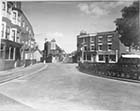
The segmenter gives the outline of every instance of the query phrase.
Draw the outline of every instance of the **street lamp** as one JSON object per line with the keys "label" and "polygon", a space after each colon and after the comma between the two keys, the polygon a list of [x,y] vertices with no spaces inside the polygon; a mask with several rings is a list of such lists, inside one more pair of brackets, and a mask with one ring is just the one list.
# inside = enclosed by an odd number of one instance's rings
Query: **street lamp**
{"label": "street lamp", "polygon": [[84,46],[81,47],[82,55],[81,61],[83,64],[84,60]]}
{"label": "street lamp", "polygon": [[[2,33],[1,29],[2,31],[2,1],[0,0],[0,49],[1,51],[1,34],[2,36],[1,32]],[[0,53],[1,53],[2,52],[0,52]]]}

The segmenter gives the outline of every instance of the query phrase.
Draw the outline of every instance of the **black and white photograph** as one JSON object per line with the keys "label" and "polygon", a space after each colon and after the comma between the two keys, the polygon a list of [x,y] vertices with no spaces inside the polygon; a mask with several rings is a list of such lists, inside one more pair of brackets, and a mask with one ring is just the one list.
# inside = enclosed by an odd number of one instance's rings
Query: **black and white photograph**
{"label": "black and white photograph", "polygon": [[140,15],[140,0],[60,0],[41,0],[43,1],[35,0],[0,0],[0,111],[140,111],[140,21],[139,23]]}

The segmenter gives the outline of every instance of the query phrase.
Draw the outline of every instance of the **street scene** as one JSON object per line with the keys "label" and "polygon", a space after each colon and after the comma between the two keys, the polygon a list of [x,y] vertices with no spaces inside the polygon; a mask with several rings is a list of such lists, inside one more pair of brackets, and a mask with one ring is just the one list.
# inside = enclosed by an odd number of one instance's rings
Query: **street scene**
{"label": "street scene", "polygon": [[1,0],[0,3],[0,76],[0,111],[115,111],[113,110],[122,111],[140,111],[140,30],[139,19],[140,15],[139,10],[139,1],[135,0],[99,1],[26,1],[11,1]]}

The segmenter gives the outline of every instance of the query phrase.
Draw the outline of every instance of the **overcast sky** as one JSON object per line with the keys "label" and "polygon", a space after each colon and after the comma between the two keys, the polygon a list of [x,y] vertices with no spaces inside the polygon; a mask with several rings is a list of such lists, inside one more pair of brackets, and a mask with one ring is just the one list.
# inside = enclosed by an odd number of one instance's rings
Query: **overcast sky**
{"label": "overcast sky", "polygon": [[94,33],[104,31],[110,31],[115,30],[115,26],[114,21],[116,18],[121,17],[121,13],[120,10],[124,7],[129,5],[133,3],[131,1],[119,2],[121,1],[115,2],[49,2],[45,1],[39,2],[24,2],[26,1],[22,2],[22,7],[23,11],[31,23],[35,34],[35,38],[38,44],[40,49],[43,50],[43,48],[44,38],[48,38],[49,41],[53,38],[55,38],[58,45],[62,48],[67,52],[71,52],[75,50],[76,50],[76,36],[81,32],[79,31],[84,30],[90,33]]}

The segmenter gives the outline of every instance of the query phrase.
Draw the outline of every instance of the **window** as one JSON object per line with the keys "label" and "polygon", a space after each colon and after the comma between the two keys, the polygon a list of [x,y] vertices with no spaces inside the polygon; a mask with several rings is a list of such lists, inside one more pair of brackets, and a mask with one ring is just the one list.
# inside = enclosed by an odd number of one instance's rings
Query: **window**
{"label": "window", "polygon": [[86,41],[86,38],[83,38],[83,43],[87,42]]}
{"label": "window", "polygon": [[3,23],[2,26],[2,36],[1,34],[2,38],[4,38],[4,29],[5,27]]}
{"label": "window", "polygon": [[84,46],[84,51],[87,51],[87,46]]}
{"label": "window", "polygon": [[6,32],[6,37],[4,38],[9,39],[10,33],[10,27],[7,27]]}
{"label": "window", "polygon": [[98,36],[98,42],[102,42],[103,36]]}
{"label": "window", "polygon": [[111,50],[112,48],[112,44],[108,44],[108,50]]}
{"label": "window", "polygon": [[6,22],[3,22],[2,20],[2,24],[1,37],[4,38],[5,38],[6,32]]}
{"label": "window", "polygon": [[20,32],[17,32],[16,42],[20,43]]}
{"label": "window", "polygon": [[11,38],[12,36],[12,41],[16,42],[15,41],[16,37],[16,30],[13,29],[12,31],[12,35]]}
{"label": "window", "polygon": [[13,12],[13,19],[16,20],[16,12]]}
{"label": "window", "polygon": [[113,41],[112,40],[113,35],[108,35],[107,37],[107,41],[109,42]]}
{"label": "window", "polygon": [[56,43],[55,42],[51,42],[51,50],[55,50],[56,48]]}
{"label": "window", "polygon": [[2,2],[2,10],[6,10],[6,2]]}
{"label": "window", "polygon": [[86,60],[86,54],[84,54],[84,60]]}
{"label": "window", "polygon": [[116,55],[111,55],[109,56],[110,62],[116,62]]}
{"label": "window", "polygon": [[29,29],[27,25],[26,27],[26,31],[30,30]]}
{"label": "window", "polygon": [[99,61],[104,61],[104,55],[99,55]]}
{"label": "window", "polygon": [[107,37],[113,37],[113,35],[107,35]]}
{"label": "window", "polygon": [[103,48],[102,44],[99,44],[98,46],[98,50],[103,50]]}
{"label": "window", "polygon": [[0,58],[3,58],[4,50],[4,46],[5,45],[1,44],[0,49]]}
{"label": "window", "polygon": [[91,60],[91,54],[87,54],[87,60]]}
{"label": "window", "polygon": [[94,37],[92,37],[94,36],[90,37],[90,41],[93,42],[94,42]]}
{"label": "window", "polygon": [[24,28],[25,26],[25,22],[23,20],[22,25]]}
{"label": "window", "polygon": [[95,50],[95,49],[94,45],[91,45],[90,50]]}

